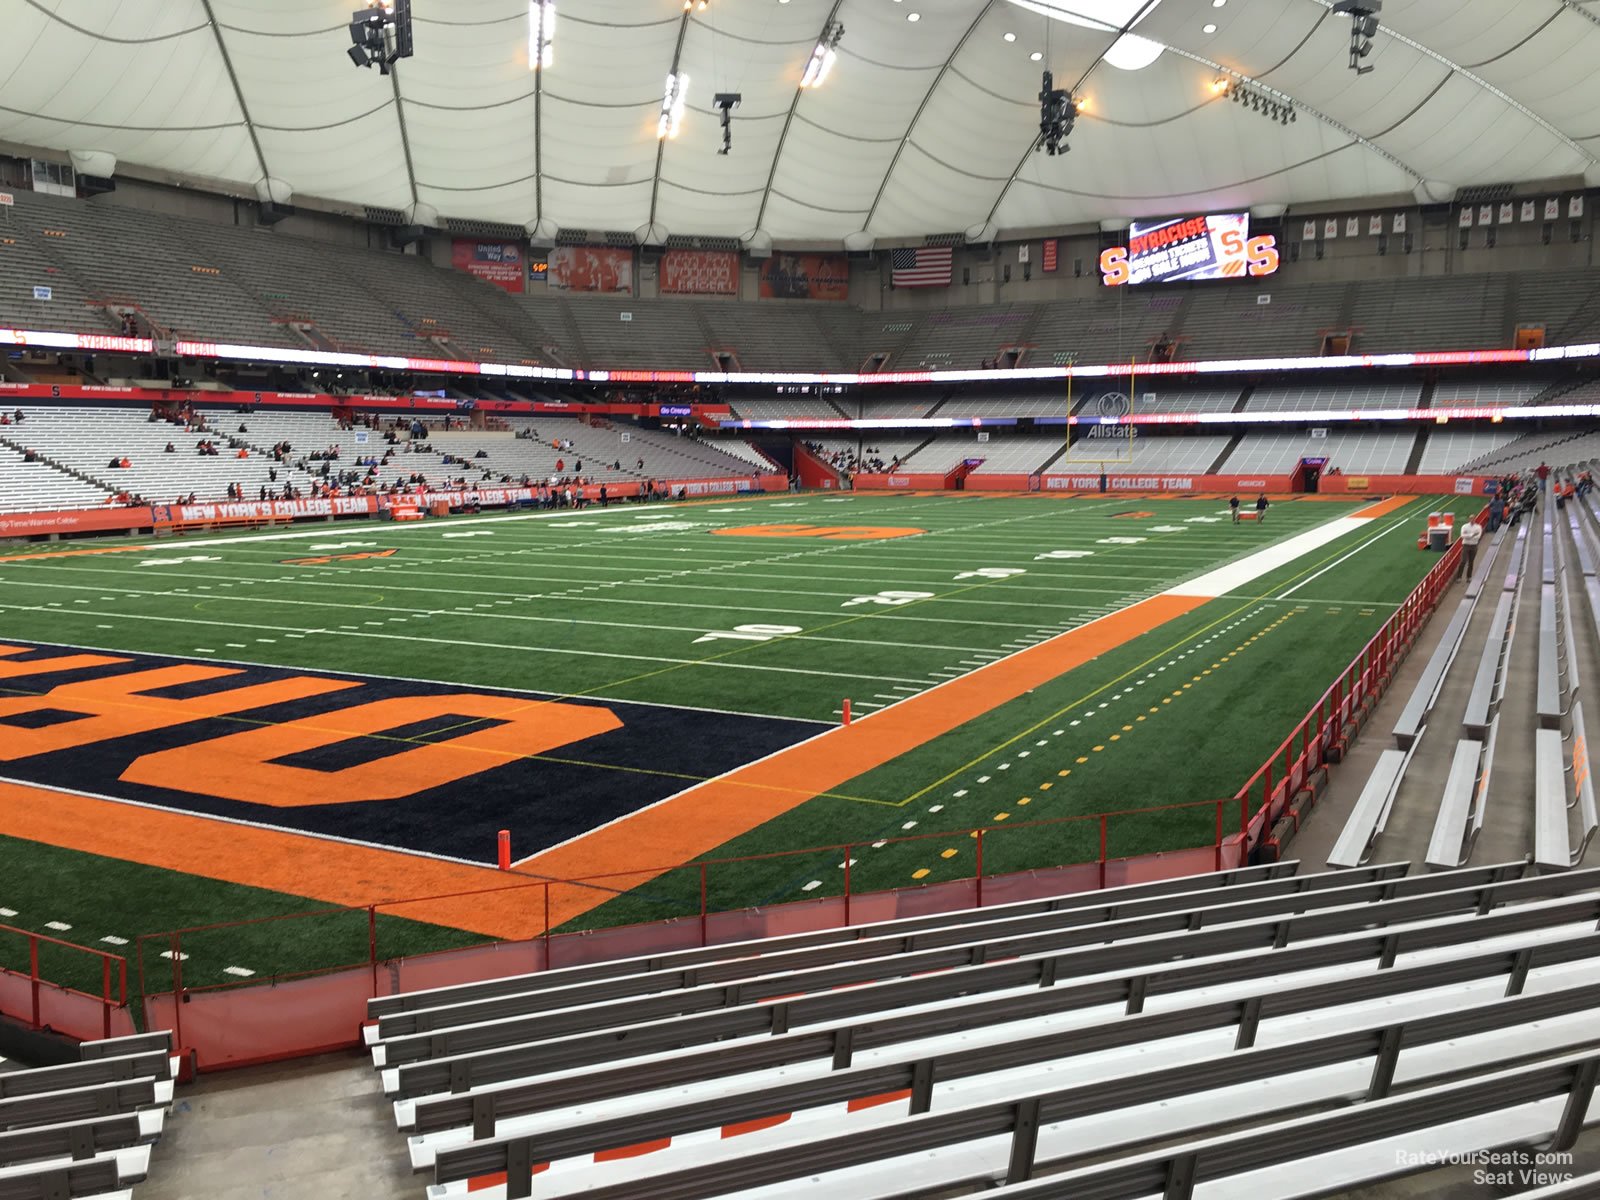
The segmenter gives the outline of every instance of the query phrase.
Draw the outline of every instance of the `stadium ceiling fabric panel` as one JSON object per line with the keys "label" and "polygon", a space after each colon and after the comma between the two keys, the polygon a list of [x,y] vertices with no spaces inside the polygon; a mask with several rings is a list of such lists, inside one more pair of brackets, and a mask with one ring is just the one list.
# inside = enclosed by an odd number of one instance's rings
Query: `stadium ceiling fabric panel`
{"label": "stadium ceiling fabric panel", "polygon": [[[1513,181],[1600,182],[1600,16],[1566,0],[1386,0],[1366,75],[1348,70],[1350,24],[1324,0],[1129,3],[1122,0],[710,0],[559,0],[552,64],[541,73],[529,70],[529,0],[413,0],[415,51],[389,79],[348,60],[350,0],[13,0],[0,46],[0,141],[32,152],[107,151],[129,172],[248,192],[269,176],[302,197],[403,209],[418,201],[443,215],[547,228],[769,237],[781,243],[1030,229],[1196,210],[1340,200]],[[1062,156],[1036,154],[1041,71],[1087,101]],[[1297,109],[1290,125],[1227,99],[1222,80],[1269,90]],[[667,74],[675,69],[690,80],[678,136],[656,137]],[[821,88],[798,87],[813,48],[833,23],[843,26],[831,72]],[[726,155],[713,95],[739,93]]]}

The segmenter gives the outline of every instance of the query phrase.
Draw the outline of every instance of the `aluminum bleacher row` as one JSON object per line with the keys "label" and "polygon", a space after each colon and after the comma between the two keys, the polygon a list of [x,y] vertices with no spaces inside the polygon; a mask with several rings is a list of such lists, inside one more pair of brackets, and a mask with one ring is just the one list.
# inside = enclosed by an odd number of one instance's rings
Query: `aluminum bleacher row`
{"label": "aluminum bleacher row", "polygon": [[[713,368],[722,352],[744,370],[856,370],[871,358],[887,369],[968,367],[1018,349],[1024,365],[1053,365],[1076,358],[1145,359],[1157,339],[1168,338],[1186,359],[1320,352],[1323,334],[1341,325],[1359,353],[1506,346],[1516,325],[1544,324],[1554,345],[1592,338],[1600,311],[1586,304],[1593,280],[1582,270],[1359,281],[1133,295],[1115,289],[1053,301],[868,312],[842,304],[566,295],[538,292],[518,297],[414,255],[305,239],[275,230],[174,217],[134,208],[115,195],[80,201],[19,190],[0,231],[0,274],[19,286],[0,290],[0,323],[98,332],[116,330],[123,312],[136,312],[151,328],[184,337],[249,344],[597,367]],[[52,288],[51,301],[23,300],[38,283]]]}
{"label": "aluminum bleacher row", "polygon": [[[336,469],[355,469],[355,459],[385,455],[387,428],[366,431],[367,443],[326,412],[262,410],[241,414],[228,407],[209,407],[197,404],[211,432],[186,432],[184,426],[149,419],[148,409],[31,404],[24,424],[0,429],[0,509],[19,511],[96,507],[123,490],[143,497],[146,502],[167,503],[193,492],[201,500],[221,500],[230,484],[238,484],[245,499],[256,499],[263,487],[277,496],[287,483],[306,493],[319,476],[321,463],[297,464],[312,452],[340,448]],[[410,434],[403,432],[394,457],[373,481],[386,485],[419,473],[436,487],[460,478],[473,485],[507,476],[515,480],[573,474],[581,461],[584,476],[597,482],[735,477],[779,469],[763,454],[736,438],[701,440],[654,429],[594,427],[571,417],[513,418],[513,429],[537,429],[540,438],[518,438],[504,431],[429,432],[426,452],[412,452]],[[287,462],[274,461],[270,448],[286,440],[292,447]],[[206,438],[218,445],[218,456],[199,456],[196,446]],[[549,443],[556,438],[573,441],[573,450],[555,450]],[[129,467],[111,469],[111,458],[128,459]],[[23,448],[35,450],[39,461],[25,462]],[[228,445],[230,439],[241,442],[247,458]],[[447,454],[466,462],[444,463]]]}
{"label": "aluminum bleacher row", "polygon": [[1095,892],[662,954],[373,999],[365,1036],[415,1169],[432,1177],[429,1199],[586,1196],[594,1200],[776,1199],[803,1192],[872,1200],[922,1200],[971,1194],[1028,1197],[1296,1197],[1393,1177],[1426,1155],[1517,1146],[1565,1151],[1600,1115],[1592,1099],[1600,1061],[1592,1036],[1600,1006],[1600,870],[1527,875],[1524,863],[1415,875],[1402,862],[1316,876],[1287,862]]}
{"label": "aluminum bleacher row", "polygon": [[161,1137],[180,1062],[172,1052],[169,1033],[163,1032],[81,1043],[77,1061],[35,1069],[0,1070],[0,1197],[4,1200],[67,1200],[79,1197],[131,1200],[134,1185],[147,1177],[152,1147]]}
{"label": "aluminum bleacher row", "polygon": [[[1501,824],[1532,831],[1527,859],[1543,872],[1561,872],[1580,865],[1600,823],[1591,776],[1579,666],[1578,628],[1600,634],[1600,581],[1595,574],[1600,548],[1590,496],[1559,507],[1551,489],[1537,513],[1499,531],[1485,546],[1484,556],[1394,726],[1395,747],[1381,752],[1327,860],[1330,867],[1355,867],[1375,853],[1406,853],[1412,845],[1385,847],[1384,838],[1397,807],[1417,817],[1433,813],[1425,860],[1430,869],[1449,870],[1468,864],[1491,808],[1521,810],[1529,819]],[[1497,773],[1497,752],[1511,754],[1510,765],[1531,761],[1533,771],[1527,794],[1504,785]],[[1453,735],[1451,753],[1415,780],[1407,775],[1425,738],[1433,745]],[[1514,704],[1508,698],[1508,683],[1520,675],[1529,694]],[[1486,621],[1474,620],[1481,597],[1496,597]],[[1457,680],[1455,704],[1443,704],[1441,696],[1450,678]],[[1533,753],[1523,752],[1531,732]]]}

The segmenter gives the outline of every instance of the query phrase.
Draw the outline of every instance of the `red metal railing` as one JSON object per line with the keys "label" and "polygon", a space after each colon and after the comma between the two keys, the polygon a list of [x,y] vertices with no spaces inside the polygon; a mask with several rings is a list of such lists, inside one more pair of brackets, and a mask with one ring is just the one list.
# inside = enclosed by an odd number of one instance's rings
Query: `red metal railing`
{"label": "red metal railing", "polygon": [[[418,987],[621,956],[724,943],[769,934],[964,908],[1242,865],[1241,840],[1223,819],[1233,800],[1221,799],[833,845],[566,880],[527,880],[466,893],[399,899],[358,908],[332,908],[140,936],[137,953],[138,993],[147,1027],[173,1029],[176,1044],[195,1050],[201,1069],[283,1058],[354,1044],[367,997]],[[403,956],[385,952],[380,917],[428,921],[427,905],[520,892],[528,897],[521,910],[540,932],[524,940]],[[322,964],[232,981],[186,983],[186,956],[205,954],[215,979],[217,946],[233,945],[244,930],[318,921],[341,924],[336,941],[362,950]],[[870,847],[935,842],[971,849],[972,872],[917,887],[871,890],[860,887],[860,857]],[[837,874],[832,885],[807,897],[756,907],[719,907],[715,900],[722,875],[789,860],[815,873],[819,857]],[[676,890],[662,902],[672,914],[666,919],[560,932],[552,896],[576,888],[631,898],[665,878]],[[1043,830],[1075,827],[1086,854],[1065,865],[1057,861],[996,871],[993,859],[1012,857]],[[1147,835],[1150,818],[1159,812],[1212,833],[1213,843],[1119,856],[1119,844]],[[167,960],[160,973],[148,956],[158,950]]]}
{"label": "red metal railing", "polygon": [[[26,944],[28,966],[26,972],[0,967],[0,1009],[24,1022],[31,1030],[49,1027],[72,1032],[76,1036],[111,1037],[118,1023],[115,1014],[128,1008],[127,960],[120,955],[11,926],[0,925],[0,942],[10,943],[19,938]],[[42,952],[54,951],[62,960],[60,974],[77,974],[67,963],[79,956],[98,961],[101,993],[97,994],[50,981],[41,970]],[[87,1014],[97,1007],[98,1020]]]}
{"label": "red metal railing", "polygon": [[1435,608],[1460,566],[1461,546],[1455,542],[1305,715],[1279,747],[1236,793],[1238,828],[1253,851],[1311,775],[1325,764],[1327,753],[1365,700],[1379,695],[1422,626]]}

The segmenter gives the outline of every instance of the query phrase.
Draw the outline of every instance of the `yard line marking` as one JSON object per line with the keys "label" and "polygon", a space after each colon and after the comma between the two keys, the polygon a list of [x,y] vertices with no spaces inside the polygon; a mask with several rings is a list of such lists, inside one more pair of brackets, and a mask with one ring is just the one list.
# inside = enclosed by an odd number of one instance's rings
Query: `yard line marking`
{"label": "yard line marking", "polygon": [[108,944],[120,946],[129,944],[129,939],[113,935],[107,935],[100,938],[100,941]]}
{"label": "yard line marking", "polygon": [[0,907],[0,917],[11,918],[18,916],[18,911],[13,909]]}
{"label": "yard line marking", "polygon": [[237,966],[229,966],[224,968],[224,973],[240,977],[251,977],[257,973],[253,970]]}
{"label": "yard line marking", "polygon": [[1311,576],[1273,598],[1279,601],[1285,600],[1305,586],[1320,577],[1409,522],[1403,519],[1396,521],[1381,532],[1370,538]]}
{"label": "yard line marking", "polygon": [[[354,626],[341,626],[340,630],[360,638],[373,638],[389,643],[403,641],[515,651],[538,654],[572,655],[639,662],[667,663],[674,667],[701,667],[866,680],[874,682],[926,684],[924,680],[913,680],[902,677],[864,675],[852,673],[723,661],[714,656],[701,659],[684,659],[521,644],[472,641],[456,638],[439,638],[400,634],[385,630],[381,633],[365,632]],[[138,614],[131,619],[287,633],[282,627],[202,620],[188,617],[168,617],[155,614]],[[17,605],[0,605],[0,611],[41,611],[39,606]],[[590,691],[562,694],[597,699]],[[229,648],[248,649],[244,643],[224,643]],[[600,686],[614,687],[632,681],[623,680]],[[373,626],[383,622],[367,622]]]}
{"label": "yard line marking", "polygon": [[57,921],[46,922],[46,928],[59,932],[64,932],[72,930],[72,924]]}

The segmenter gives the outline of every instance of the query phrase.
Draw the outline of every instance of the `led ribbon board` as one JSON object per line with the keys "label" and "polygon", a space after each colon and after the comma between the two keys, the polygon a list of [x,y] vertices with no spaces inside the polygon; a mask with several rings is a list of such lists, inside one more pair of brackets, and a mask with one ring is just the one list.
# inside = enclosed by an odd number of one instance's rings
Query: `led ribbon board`
{"label": "led ribbon board", "polygon": [[1187,217],[1146,224],[1131,224],[1126,246],[1108,248],[1099,256],[1103,283],[1107,286],[1133,285],[1179,281],[1228,279],[1270,275],[1278,269],[1279,258],[1274,237],[1267,235],[1249,236],[1249,213],[1222,213]]}

